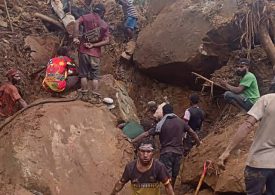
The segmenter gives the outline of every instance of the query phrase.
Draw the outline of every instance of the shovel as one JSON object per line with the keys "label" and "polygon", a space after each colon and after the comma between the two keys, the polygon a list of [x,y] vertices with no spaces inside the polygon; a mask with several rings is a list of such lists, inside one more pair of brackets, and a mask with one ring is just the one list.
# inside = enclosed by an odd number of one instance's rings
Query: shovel
{"label": "shovel", "polygon": [[209,160],[208,160],[204,162],[203,171],[201,176],[197,187],[194,195],[198,195],[199,193],[200,188],[204,179],[206,175],[207,169],[211,166],[212,162]]}

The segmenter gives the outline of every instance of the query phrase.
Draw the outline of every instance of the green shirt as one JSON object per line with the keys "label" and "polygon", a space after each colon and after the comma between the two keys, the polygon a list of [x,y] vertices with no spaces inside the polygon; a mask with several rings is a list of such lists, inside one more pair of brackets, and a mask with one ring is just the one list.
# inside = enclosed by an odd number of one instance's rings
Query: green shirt
{"label": "green shirt", "polygon": [[243,92],[242,91],[242,95],[253,103],[253,104],[259,99],[260,95],[256,78],[254,74],[250,72],[247,72],[244,77],[240,80],[240,85],[244,86],[245,88]]}

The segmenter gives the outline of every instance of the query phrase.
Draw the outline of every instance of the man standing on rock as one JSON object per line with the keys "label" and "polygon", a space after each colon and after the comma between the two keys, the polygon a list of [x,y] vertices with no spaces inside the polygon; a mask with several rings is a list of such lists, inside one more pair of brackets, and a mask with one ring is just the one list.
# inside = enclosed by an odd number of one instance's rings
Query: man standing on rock
{"label": "man standing on rock", "polygon": [[21,79],[20,76],[19,71],[15,69],[9,69],[11,70],[7,71],[6,76],[8,78],[8,82],[4,83],[0,88],[0,119],[2,119],[12,115],[17,111],[16,108],[16,104],[19,103],[22,108],[26,107],[28,105],[27,104],[21,96],[16,86],[14,85],[18,84]]}
{"label": "man standing on rock", "polygon": [[240,125],[236,133],[224,152],[219,158],[218,164],[222,167],[224,167],[225,160],[228,158],[232,150],[245,138],[246,138],[253,128],[252,128],[257,121],[260,121],[259,127],[256,131],[255,135],[254,140],[250,149],[248,157],[244,174],[245,178],[246,191],[248,195],[262,195],[266,188],[266,195],[271,195],[275,194],[275,130],[274,132],[275,122],[274,118],[275,114],[275,84],[272,84],[271,90],[271,94],[264,95],[258,100],[248,112],[248,117],[243,124]]}
{"label": "man standing on rock", "polygon": [[133,4],[134,0],[116,0],[118,3],[122,5],[123,12],[125,17],[125,23],[124,25],[126,34],[128,39],[131,40],[133,38],[135,29],[136,29],[137,25],[138,15],[135,6]]}
{"label": "man standing on rock", "polygon": [[153,128],[146,132],[145,132],[131,141],[134,143],[142,139],[151,135],[159,135],[160,142],[161,146],[160,155],[160,160],[166,167],[169,173],[172,178],[172,184],[173,188],[180,169],[181,160],[183,155],[183,138],[186,131],[196,140],[198,146],[201,142],[195,132],[181,119],[173,113],[173,107],[169,104],[165,104],[162,109],[163,113],[162,119],[157,123],[156,128]]}
{"label": "man standing on rock", "polygon": [[[88,79],[92,80],[93,94],[98,96],[99,79],[100,67],[101,47],[109,44],[110,39],[109,38],[109,28],[107,24],[103,19],[105,12],[105,8],[103,4],[97,4],[94,8],[94,13],[87,14],[80,17],[76,22],[74,36],[74,44],[80,44],[79,51],[79,75],[81,79],[81,91],[84,97],[84,99],[88,98]],[[79,34],[80,26],[84,27],[83,28],[83,36],[79,40]]]}
{"label": "man standing on rock", "polygon": [[249,110],[258,99],[260,95],[256,78],[254,74],[250,72],[249,73],[249,68],[250,62],[246,59],[240,59],[239,64],[236,71],[237,75],[242,77],[240,81],[240,83],[238,87],[233,86],[229,84],[225,81],[221,81],[221,84],[229,90],[225,92],[224,97],[227,102],[232,104],[247,111]]}
{"label": "man standing on rock", "polygon": [[138,159],[131,162],[126,165],[124,172],[120,180],[116,184],[111,194],[112,195],[116,195],[120,191],[121,191],[125,184],[130,180],[132,185],[133,195],[160,195],[160,182],[163,183],[167,195],[174,195],[174,191],[170,182],[170,177],[165,167],[162,163],[155,159],[153,159],[154,145],[152,141],[146,140],[141,142],[138,146]]}

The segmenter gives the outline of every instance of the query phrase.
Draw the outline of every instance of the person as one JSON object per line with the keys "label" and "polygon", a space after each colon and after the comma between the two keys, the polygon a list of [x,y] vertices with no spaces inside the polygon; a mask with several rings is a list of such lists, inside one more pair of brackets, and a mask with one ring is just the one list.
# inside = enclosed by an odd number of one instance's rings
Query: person
{"label": "person", "polygon": [[116,0],[121,6],[122,4],[122,8],[125,18],[125,24],[124,22],[125,32],[127,37],[130,41],[134,36],[134,32],[137,27],[138,14],[137,13],[135,6],[133,4],[134,0]]}
{"label": "person", "polygon": [[263,96],[258,100],[248,112],[248,116],[246,120],[239,126],[232,140],[229,144],[226,149],[220,157],[219,156],[218,165],[224,168],[225,161],[229,156],[232,150],[237,147],[240,142],[245,138],[246,138],[253,128],[252,128],[257,121],[260,121],[259,125],[256,131],[252,145],[251,145],[244,173],[245,179],[246,191],[248,195],[262,195],[265,188],[267,195],[275,194],[275,132],[274,130],[275,122],[274,118],[275,114],[275,83],[271,88],[271,93]]}
{"label": "person", "polygon": [[196,140],[198,146],[201,142],[201,141],[195,132],[181,119],[173,113],[173,107],[169,104],[165,104],[162,109],[163,115],[162,119],[157,123],[156,127],[151,129],[148,131],[143,133],[131,141],[134,143],[146,137],[155,135],[159,135],[160,145],[161,145],[160,154],[160,160],[166,167],[169,173],[172,178],[172,186],[174,186],[177,177],[179,172],[181,160],[183,155],[183,137],[186,131]]}
{"label": "person", "polygon": [[229,84],[225,81],[221,81],[221,85],[222,85],[230,90],[225,92],[224,97],[227,102],[232,104],[247,111],[252,107],[255,102],[259,99],[260,95],[256,78],[254,74],[250,72],[249,71],[249,67],[250,63],[249,60],[245,59],[240,59],[238,66],[236,71],[237,75],[242,77],[241,79],[238,87],[233,86]]}
{"label": "person", "polygon": [[46,70],[46,74],[44,79],[42,83],[43,87],[53,93],[53,95],[58,94],[59,94],[64,91],[69,91],[67,90],[71,89],[76,86],[79,81],[78,75],[75,64],[74,64],[72,59],[69,57],[69,48],[65,47],[62,47],[57,50],[57,56],[49,60]]}
{"label": "person", "polygon": [[[74,38],[73,40],[75,44],[79,44],[79,75],[81,79],[81,91],[84,96],[88,94],[88,79],[92,80],[92,86],[93,94],[98,94],[99,81],[100,63],[101,51],[101,47],[109,44],[110,39],[109,36],[109,28],[107,24],[103,19],[105,12],[105,8],[103,4],[96,4],[94,7],[94,12],[86,15],[81,16],[76,22],[74,34]],[[81,25],[84,29],[84,33],[81,39],[79,39],[79,30]]]}
{"label": "person", "polygon": [[197,132],[201,131],[202,126],[205,114],[203,110],[199,107],[198,102],[199,104],[199,96],[196,94],[192,94],[189,99],[190,99],[190,106],[188,109],[187,108],[183,117],[184,121],[195,131]]}
{"label": "person", "polygon": [[164,165],[158,160],[153,158],[154,146],[153,142],[147,140],[143,140],[138,146],[138,158],[131,162],[126,165],[124,172],[120,180],[116,183],[111,195],[116,195],[120,191],[121,191],[125,184],[129,181],[131,181],[132,190],[134,195],[160,195],[160,181],[164,185],[165,189],[167,195],[174,195],[174,191],[170,182],[170,177]]}
{"label": "person", "polygon": [[5,75],[8,79],[8,81],[1,85],[0,90],[0,118],[3,119],[12,115],[17,111],[17,104],[23,108],[27,107],[27,103],[25,101],[21,96],[16,86],[20,81],[21,79],[19,71],[17,69],[11,68],[13,69],[8,70]]}
{"label": "person", "polygon": [[[185,111],[183,118],[186,123],[199,135],[200,135],[202,130],[202,126],[205,114],[203,110],[199,107],[198,102],[199,104],[199,96],[196,94],[192,94],[189,99],[190,99],[190,104],[191,106],[187,109]],[[185,137],[185,143],[184,141],[185,147],[184,145],[185,150],[185,154],[186,154],[190,151],[194,144],[193,140],[192,139],[189,134],[186,134]]]}

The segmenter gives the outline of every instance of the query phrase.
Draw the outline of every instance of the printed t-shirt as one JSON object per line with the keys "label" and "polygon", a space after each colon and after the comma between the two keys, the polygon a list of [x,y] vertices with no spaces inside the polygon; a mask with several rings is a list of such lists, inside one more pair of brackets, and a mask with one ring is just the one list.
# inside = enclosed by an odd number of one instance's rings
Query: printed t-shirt
{"label": "printed t-shirt", "polygon": [[43,81],[43,85],[46,89],[47,87],[49,88],[53,91],[56,92],[60,92],[65,90],[66,86],[66,80],[68,72],[67,71],[67,67],[68,63],[71,63],[72,61],[69,57],[65,56],[61,56],[57,57],[50,59],[47,66],[45,79]]}
{"label": "printed t-shirt", "polygon": [[[101,41],[104,40],[109,37],[109,27],[107,23],[103,20],[100,17],[100,16],[94,13],[90,13],[82,16],[78,19],[80,25],[83,25],[84,29],[84,33],[99,27],[100,29],[100,36],[99,40]],[[85,41],[83,40],[81,40],[80,45],[79,52],[85,54],[87,54],[94,57],[100,58],[101,56],[101,47],[98,47],[88,48],[84,46]]]}
{"label": "printed t-shirt", "polygon": [[21,97],[19,93],[17,88],[12,84],[9,82],[5,83],[0,87],[0,116],[2,117],[6,117],[10,116],[14,114],[16,110],[15,109],[15,105],[18,100],[22,98]]}
{"label": "printed t-shirt", "polygon": [[159,161],[153,158],[153,162],[150,168],[150,169],[145,172],[140,172],[137,168],[137,160],[135,160],[126,165],[124,172],[120,181],[123,183],[127,183],[130,179],[133,192],[133,195],[160,195],[160,182],[166,185],[170,182],[170,177],[164,165]]}
{"label": "printed t-shirt", "polygon": [[259,126],[255,133],[254,140],[252,144],[249,152],[247,161],[247,165],[251,167],[260,168],[275,169],[275,122],[274,118],[275,114],[275,95],[274,93],[268,94],[261,97],[253,106],[247,113],[255,118],[255,119],[260,120]]}
{"label": "printed t-shirt", "polygon": [[259,99],[260,95],[256,78],[254,74],[250,72],[247,72],[244,77],[240,80],[240,85],[244,86],[245,88],[242,94],[242,95],[253,103],[253,104]]}

